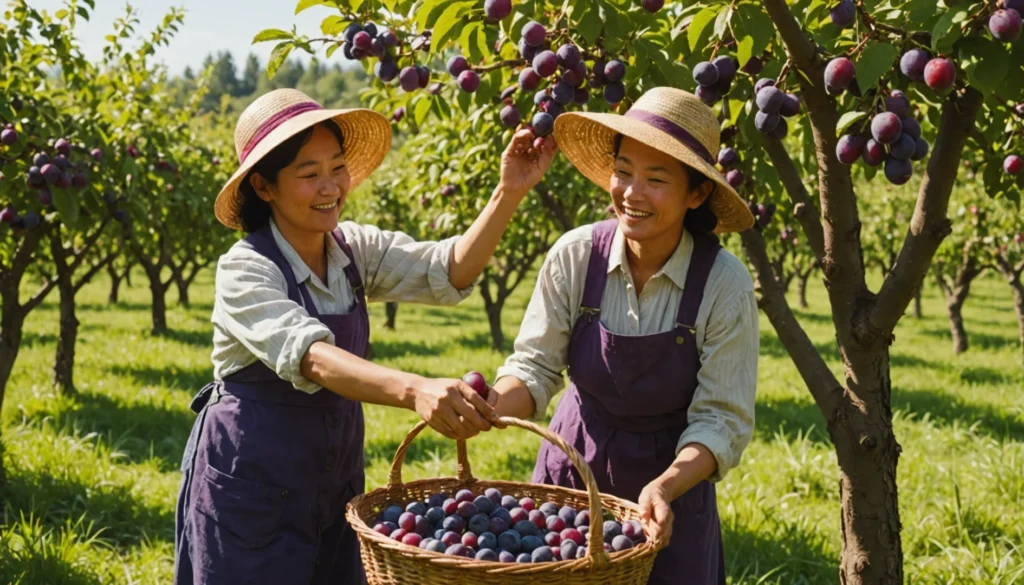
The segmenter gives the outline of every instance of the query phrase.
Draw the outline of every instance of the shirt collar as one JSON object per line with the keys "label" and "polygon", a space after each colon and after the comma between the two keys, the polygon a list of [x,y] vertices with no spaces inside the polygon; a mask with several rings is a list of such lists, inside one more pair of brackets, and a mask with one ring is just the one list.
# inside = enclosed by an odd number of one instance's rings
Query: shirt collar
{"label": "shirt collar", "polygon": [[[681,237],[676,249],[665,264],[650,278],[653,280],[663,275],[668,277],[678,288],[683,290],[693,250],[693,239],[687,230],[683,229]],[[616,229],[611,245],[607,270],[608,274],[617,269],[622,269],[625,274],[627,272],[623,267],[628,266],[628,260],[626,253],[625,239],[620,230]]]}
{"label": "shirt collar", "polygon": [[[274,239],[293,272],[297,283],[302,283],[312,279],[312,272],[293,247],[280,232],[272,218],[270,222]],[[344,270],[350,262],[348,257],[341,249],[334,237],[329,233],[324,235],[326,248],[328,267],[328,287],[332,289],[338,279],[344,275]]]}

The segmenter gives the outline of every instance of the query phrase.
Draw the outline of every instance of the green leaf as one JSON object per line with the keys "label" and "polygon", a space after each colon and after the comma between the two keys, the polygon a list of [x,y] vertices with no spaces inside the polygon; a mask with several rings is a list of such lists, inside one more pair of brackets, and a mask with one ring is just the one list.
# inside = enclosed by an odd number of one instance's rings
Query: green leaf
{"label": "green leaf", "polygon": [[[741,4],[737,10],[739,26],[745,34],[752,36],[753,42],[750,50],[752,56],[760,55],[768,47],[775,33],[775,27],[769,16],[756,5],[750,4]],[[741,60],[741,66],[747,62]],[[737,33],[741,38],[745,35]]]}
{"label": "green leaf", "polygon": [[[1010,63],[1010,58],[1006,50],[1005,46],[993,40],[982,37],[977,39],[973,49],[971,57],[964,66],[967,73],[970,85],[985,94],[989,94],[995,91],[1003,81],[1009,69]],[[961,61],[963,62],[964,52],[961,52]]]}
{"label": "green leaf", "polygon": [[730,121],[735,126],[738,119],[743,110],[744,100],[730,99],[728,101],[729,105]]}
{"label": "green leaf", "polygon": [[737,49],[737,54],[740,67],[744,67],[753,55],[753,49],[754,41],[753,37],[748,35],[744,37],[738,42]]}
{"label": "green leaf", "polygon": [[343,46],[343,43],[339,42],[340,43],[335,43],[328,47],[326,51],[326,56],[329,60],[337,50]]}
{"label": "green leaf", "polygon": [[77,199],[70,189],[65,189],[53,188],[51,191],[53,204],[64,222],[72,226],[77,223],[79,212],[79,207]]}
{"label": "green leaf", "polygon": [[276,29],[265,29],[258,33],[253,39],[252,44],[256,43],[277,40],[287,40],[293,38],[293,35],[287,31]]}
{"label": "green leaf", "polygon": [[723,38],[733,13],[732,7],[731,6],[719,13],[715,22],[715,29],[714,27],[715,36],[719,38]]}
{"label": "green leaf", "polygon": [[486,52],[486,38],[484,30],[484,26],[482,22],[473,22],[463,28],[459,43],[462,48],[468,55],[470,62],[479,62],[483,60]]}
{"label": "green leaf", "polygon": [[285,42],[277,45],[274,49],[270,57],[267,68],[268,75],[269,79],[274,77],[279,67],[284,63],[294,46],[293,43]]}
{"label": "green leaf", "polygon": [[343,17],[339,15],[333,15],[325,18],[321,23],[321,32],[327,36],[333,36],[341,33],[349,22]]}
{"label": "green leaf", "polygon": [[432,51],[438,52],[442,50],[447,42],[456,36],[460,31],[462,27],[466,25],[466,21],[460,17],[463,11],[473,4],[472,2],[457,2],[449,5],[444,11],[432,31],[431,44]]}
{"label": "green leaf", "polygon": [[577,24],[577,29],[580,34],[588,45],[593,45],[600,33],[603,27],[600,11],[595,3],[585,3],[582,15]]}
{"label": "green leaf", "polygon": [[57,20],[62,20],[66,18],[69,14],[69,11],[65,9],[60,9],[54,15]]}
{"label": "green leaf", "polygon": [[867,117],[867,113],[860,111],[851,111],[843,114],[837,123],[836,130],[836,134],[842,134],[855,123],[864,118]]}
{"label": "green leaf", "polygon": [[419,30],[430,29],[432,28],[444,9],[448,4],[448,0],[426,0],[422,6],[417,11],[416,16],[416,20]]}
{"label": "green leaf", "polygon": [[862,91],[867,91],[874,86],[882,75],[892,69],[893,62],[898,55],[898,49],[887,43],[869,43],[855,66],[857,82]]}
{"label": "green leaf", "polygon": [[932,50],[936,53],[944,53],[949,51],[961,34],[960,27],[956,24],[964,19],[967,15],[966,9],[958,9],[956,10],[948,10],[936,23],[932,31]]}
{"label": "green leaf", "polygon": [[710,23],[714,20],[718,13],[719,7],[707,7],[693,17],[688,28],[687,35],[691,51],[695,51],[704,31]]}
{"label": "green leaf", "polygon": [[431,109],[432,101],[426,97],[422,97],[415,105],[414,112],[414,119],[418,127],[421,126],[425,120]]}
{"label": "green leaf", "polygon": [[295,10],[294,14],[297,15],[309,8],[314,6],[321,5],[326,5],[330,3],[326,0],[299,0]]}

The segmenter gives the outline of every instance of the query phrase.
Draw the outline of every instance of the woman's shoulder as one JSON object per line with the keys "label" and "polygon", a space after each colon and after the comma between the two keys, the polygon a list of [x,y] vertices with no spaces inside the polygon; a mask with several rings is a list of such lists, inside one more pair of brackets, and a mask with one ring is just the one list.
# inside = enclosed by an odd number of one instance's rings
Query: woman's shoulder
{"label": "woman's shoulder", "polygon": [[709,276],[709,280],[716,281],[721,289],[733,292],[734,294],[751,292],[755,291],[752,277],[746,264],[723,246],[719,250]]}
{"label": "woman's shoulder", "polygon": [[280,270],[276,264],[257,250],[247,239],[240,239],[218,258],[217,267],[218,274],[223,273],[249,273],[266,274],[267,270],[280,275]]}
{"label": "woman's shoulder", "polygon": [[548,256],[550,258],[568,259],[579,260],[582,255],[588,255],[592,246],[592,240],[594,228],[596,224],[586,224],[570,230],[561,235],[549,249]]}

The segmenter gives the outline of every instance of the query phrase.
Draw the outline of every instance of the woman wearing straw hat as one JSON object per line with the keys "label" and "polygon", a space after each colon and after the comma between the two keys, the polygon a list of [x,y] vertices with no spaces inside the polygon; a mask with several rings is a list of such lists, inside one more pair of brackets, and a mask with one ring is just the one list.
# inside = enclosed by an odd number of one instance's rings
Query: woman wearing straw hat
{"label": "woman wearing straw hat", "polygon": [[[654,88],[644,94],[626,114],[566,113],[556,119],[554,132],[560,149],[582,173],[610,194],[616,218],[570,231],[555,244],[544,262],[512,354],[498,371],[496,412],[504,416],[542,418],[552,397],[562,388],[562,371],[567,369],[572,384],[556,409],[550,428],[582,452],[597,480],[600,491],[639,502],[649,536],[670,542],[657,556],[649,583],[725,584],[724,560],[714,484],[736,465],[752,434],[759,336],[757,308],[752,280],[744,264],[720,247],[715,232],[743,231],[754,224],[747,206],[713,164],[721,136],[714,113],[692,94],[672,88]],[[565,454],[545,441],[540,449],[532,481],[586,489]]]}
{"label": "woman wearing straw hat", "polygon": [[462,440],[491,427],[495,411],[461,380],[430,379],[378,366],[364,360],[369,334],[366,300],[454,304],[469,295],[471,284],[485,267],[518,204],[541,177],[557,151],[552,140],[534,150],[529,129],[518,132],[502,156],[501,182],[478,218],[462,237],[439,242],[416,242],[404,234],[337,220],[347,195],[381,163],[391,144],[390,123],[372,110],[327,110],[297,90],[281,89],[262,96],[242,113],[234,134],[240,167],[217,197],[215,215],[225,225],[248,234],[218,261],[214,311],[214,381],[197,395],[191,407],[199,414],[182,461],[184,476],[177,508],[175,584],[363,583],[357,538],[343,517],[347,501],[364,490],[362,401],[416,410],[437,432]]}

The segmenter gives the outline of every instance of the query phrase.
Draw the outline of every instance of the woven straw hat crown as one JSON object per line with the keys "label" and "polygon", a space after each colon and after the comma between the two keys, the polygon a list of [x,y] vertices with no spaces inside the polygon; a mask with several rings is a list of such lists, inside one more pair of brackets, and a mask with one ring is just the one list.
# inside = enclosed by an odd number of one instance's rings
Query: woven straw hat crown
{"label": "woven straw hat crown", "polygon": [[686,130],[703,145],[706,151],[713,154],[718,152],[720,145],[720,135],[719,124],[712,109],[707,106],[696,96],[688,92],[666,87],[655,87],[643,94],[633,105],[631,109],[655,114]]}
{"label": "woven straw hat crown", "polygon": [[241,115],[236,126],[234,137],[236,152],[241,163],[243,153],[253,140],[259,130],[271,118],[280,112],[306,103],[316,108],[320,105],[302,92],[294,89],[286,88],[264,94],[247,107]]}

